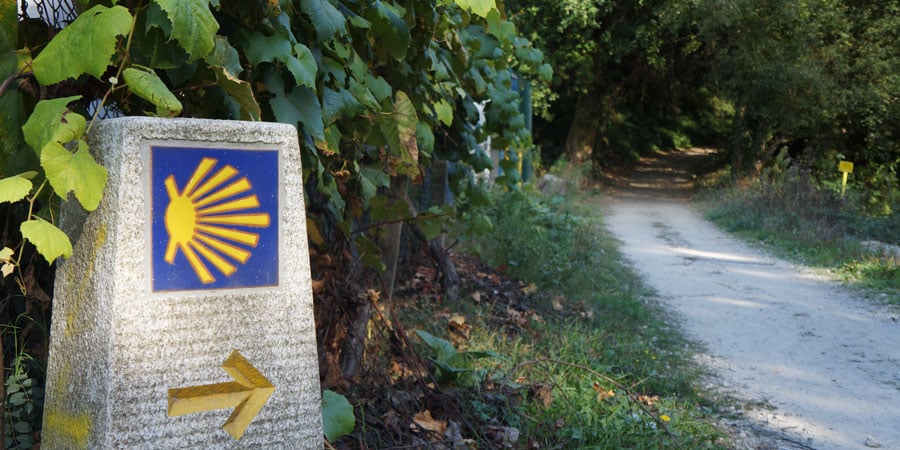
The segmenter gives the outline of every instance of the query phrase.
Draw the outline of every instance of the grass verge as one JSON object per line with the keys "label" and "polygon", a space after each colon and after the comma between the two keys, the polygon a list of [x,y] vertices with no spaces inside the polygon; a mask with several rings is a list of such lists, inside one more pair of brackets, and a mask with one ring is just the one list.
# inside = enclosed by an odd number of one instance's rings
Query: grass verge
{"label": "grass verge", "polygon": [[830,189],[818,186],[808,173],[795,167],[778,174],[766,173],[759,182],[709,189],[699,197],[708,218],[724,229],[763,244],[779,256],[811,266],[830,270],[846,281],[861,288],[874,299],[900,307],[900,229],[900,205],[894,206],[892,214],[873,215],[865,211],[863,198],[851,191],[843,198]]}
{"label": "grass verge", "polygon": [[[711,405],[697,389],[700,374],[691,361],[692,349],[655,302],[648,300],[650,293],[623,263],[613,240],[604,232],[598,211],[576,211],[563,200],[542,201],[535,195],[508,193],[496,198],[490,216],[494,226],[490,234],[462,243],[463,250],[480,258],[456,257],[464,288],[456,301],[422,294],[397,302],[392,327],[403,331],[389,335],[380,348],[370,348],[370,360],[379,360],[378,367],[388,367],[380,392],[356,392],[349,395],[358,406],[357,432],[344,440],[356,448],[400,448],[407,445],[435,448],[521,448],[525,449],[630,448],[726,448],[725,437],[716,427]],[[402,356],[414,352],[420,359]],[[368,374],[379,372],[373,365]]]}

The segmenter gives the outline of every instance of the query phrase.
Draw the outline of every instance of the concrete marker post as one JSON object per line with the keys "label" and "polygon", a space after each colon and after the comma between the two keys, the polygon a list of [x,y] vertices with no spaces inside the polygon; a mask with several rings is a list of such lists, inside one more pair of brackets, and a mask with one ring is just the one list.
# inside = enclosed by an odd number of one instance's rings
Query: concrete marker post
{"label": "concrete marker post", "polygon": [[[321,448],[323,444],[320,395],[300,160],[296,129],[290,125],[253,122],[129,117],[98,122],[88,139],[92,149],[109,172],[109,182],[99,208],[87,216],[73,208],[64,212],[60,223],[67,232],[78,236],[73,256],[59,266],[56,281],[42,439],[43,449],[111,448],[148,449],[183,448]],[[207,401],[202,407],[182,400],[172,412],[172,395]]]}

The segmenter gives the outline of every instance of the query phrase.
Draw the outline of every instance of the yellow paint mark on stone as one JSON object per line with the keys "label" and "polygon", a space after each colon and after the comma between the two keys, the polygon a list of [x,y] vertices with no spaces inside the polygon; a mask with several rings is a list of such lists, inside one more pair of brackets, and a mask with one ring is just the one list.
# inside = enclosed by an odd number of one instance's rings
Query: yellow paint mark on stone
{"label": "yellow paint mark on stone", "polygon": [[235,439],[239,440],[251,422],[260,411],[275,389],[271,382],[266,378],[235,349],[221,366],[236,381],[222,383],[173,389],[169,389],[168,412],[169,417],[227,408],[236,408],[222,427]]}
{"label": "yellow paint mark on stone", "polygon": [[83,272],[77,274],[72,270],[67,271],[65,282],[65,286],[71,286],[72,295],[70,298],[71,305],[66,314],[64,331],[67,338],[78,332],[78,328],[75,322],[81,314],[95,267],[96,258],[100,248],[107,241],[107,227],[104,222],[98,226],[94,240],[86,255],[75,257],[84,260],[84,268]]}
{"label": "yellow paint mark on stone", "polygon": [[91,418],[86,414],[79,414],[73,415],[54,410],[50,410],[45,413],[45,423],[42,432],[42,437],[45,443],[52,445],[55,448],[63,448],[80,449],[87,448],[88,440],[91,424]]}

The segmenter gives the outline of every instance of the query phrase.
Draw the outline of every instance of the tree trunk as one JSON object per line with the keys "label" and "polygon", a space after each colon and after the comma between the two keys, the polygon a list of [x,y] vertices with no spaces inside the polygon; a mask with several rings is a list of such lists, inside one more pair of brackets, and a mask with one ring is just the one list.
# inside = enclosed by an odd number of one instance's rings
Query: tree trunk
{"label": "tree trunk", "polygon": [[738,107],[733,118],[731,136],[731,141],[729,147],[732,170],[732,175],[738,178],[744,173],[744,158],[746,149],[744,147],[743,140],[746,111],[746,105]]}
{"label": "tree trunk", "polygon": [[[387,268],[379,274],[383,290],[384,298],[392,299],[394,284],[399,258],[399,252],[404,222],[398,220],[380,227],[376,241],[381,251],[381,258]],[[407,205],[410,216],[414,216],[414,210],[407,194],[409,183],[409,178],[405,176],[399,176],[391,179],[391,183],[387,195],[391,198],[390,202],[401,202]]]}
{"label": "tree trunk", "polygon": [[601,123],[601,113],[602,95],[598,86],[591,84],[584,92],[580,93],[576,103],[574,114],[565,143],[567,157],[571,165],[577,165],[587,161],[591,162]]}

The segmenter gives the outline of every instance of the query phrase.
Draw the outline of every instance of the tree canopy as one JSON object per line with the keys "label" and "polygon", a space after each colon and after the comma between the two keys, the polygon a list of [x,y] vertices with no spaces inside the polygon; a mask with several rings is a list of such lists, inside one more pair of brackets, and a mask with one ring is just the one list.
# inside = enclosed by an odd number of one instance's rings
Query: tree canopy
{"label": "tree canopy", "polygon": [[738,2],[715,0],[661,0],[637,2],[513,0],[506,3],[511,18],[544,50],[557,72],[548,95],[541,97],[547,112],[535,125],[536,138],[549,156],[565,153],[573,163],[656,149],[659,143],[677,146],[678,142],[661,142],[658,136],[674,132],[728,147],[735,174],[752,174],[784,148],[806,156],[806,164],[832,172],[840,157],[856,161],[869,185],[882,192],[897,183],[900,76],[900,53],[896,44],[900,20],[898,6],[891,2],[843,0],[754,0]]}

